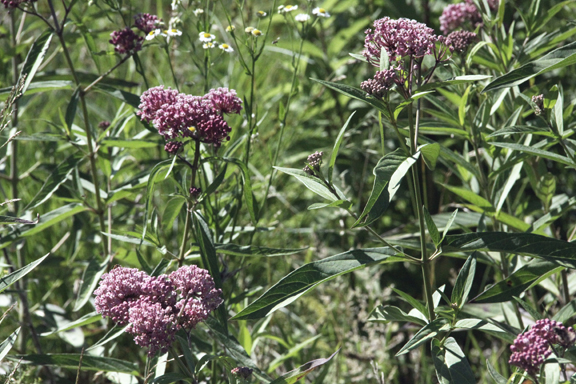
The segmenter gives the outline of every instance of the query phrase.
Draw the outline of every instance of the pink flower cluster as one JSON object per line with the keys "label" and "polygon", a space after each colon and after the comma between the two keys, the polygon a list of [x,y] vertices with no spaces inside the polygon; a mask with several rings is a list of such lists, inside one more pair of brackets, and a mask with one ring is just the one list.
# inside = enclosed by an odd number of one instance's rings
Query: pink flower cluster
{"label": "pink flower cluster", "polygon": [[[472,0],[466,0],[463,2],[449,5],[444,9],[442,14],[439,19],[441,25],[440,28],[444,34],[447,34],[468,22],[475,28],[482,23],[482,17],[480,12],[475,5]],[[488,0],[489,7],[494,11],[499,6],[499,0]]]}
{"label": "pink flower cluster", "polygon": [[146,34],[147,34],[156,29],[158,24],[160,20],[157,16],[145,13],[140,13],[134,16],[135,22],[135,27]]}
{"label": "pink flower cluster", "polygon": [[476,41],[477,37],[476,33],[471,32],[462,30],[451,32],[446,38],[445,43],[449,47],[451,52],[461,53],[466,51],[470,45]]}
{"label": "pink flower cluster", "polygon": [[395,61],[400,57],[413,56],[411,57],[419,58],[432,53],[438,38],[434,33],[433,29],[417,21],[404,18],[394,20],[388,17],[385,17],[374,22],[373,29],[369,29],[364,32],[366,34],[363,54],[372,65],[379,66],[380,60],[381,50],[385,49],[389,56],[391,61]]}
{"label": "pink flower cluster", "polygon": [[28,6],[26,5],[31,5],[31,3],[38,1],[36,0],[0,0],[0,1],[7,9],[11,9],[19,7],[21,5]]}
{"label": "pink flower cluster", "polygon": [[361,87],[366,93],[375,97],[375,98],[382,99],[388,92],[393,86],[396,82],[400,81],[397,71],[401,70],[400,65],[396,68],[392,67],[390,69],[381,71],[377,71],[374,77],[365,81],[361,83]]}
{"label": "pink flower cluster", "polygon": [[205,96],[193,96],[178,92],[169,88],[165,90],[163,86],[158,86],[145,91],[142,95],[138,114],[142,120],[153,123],[163,137],[167,140],[173,140],[179,137],[189,137],[207,143],[211,143],[215,146],[220,146],[224,139],[229,140],[230,127],[224,119],[222,114],[239,114],[242,109],[242,102],[234,90],[223,88],[212,89]]}
{"label": "pink flower cluster", "polygon": [[207,319],[208,315],[222,303],[221,290],[215,288],[214,281],[207,271],[193,265],[182,267],[168,275],[153,277],[136,269],[117,267],[103,275],[98,289],[94,292],[96,296],[95,303],[96,310],[104,316],[110,318],[120,325],[129,324],[127,332],[133,334],[136,344],[148,349],[150,357],[159,351],[165,352],[174,340],[176,332],[181,329],[192,329],[198,323]]}
{"label": "pink flower cluster", "polygon": [[127,27],[119,31],[115,31],[111,33],[111,38],[109,42],[114,45],[115,51],[118,53],[123,54],[127,53],[128,54],[136,52],[141,50],[144,37],[138,35],[128,27]]}
{"label": "pink flower cluster", "polygon": [[530,330],[518,336],[511,347],[512,354],[509,361],[510,364],[515,365],[525,370],[532,375],[538,373],[539,367],[552,352],[551,345],[556,344],[560,345],[565,348],[571,347],[576,339],[576,334],[574,329],[565,327],[562,323],[549,319],[537,320]]}

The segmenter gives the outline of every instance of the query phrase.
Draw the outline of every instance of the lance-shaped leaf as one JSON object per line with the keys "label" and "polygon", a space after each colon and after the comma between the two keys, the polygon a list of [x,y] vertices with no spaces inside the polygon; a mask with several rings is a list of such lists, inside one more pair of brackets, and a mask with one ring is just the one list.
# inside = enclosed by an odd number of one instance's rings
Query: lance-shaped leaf
{"label": "lance-shaped leaf", "polygon": [[507,384],[507,382],[506,378],[499,374],[490,362],[489,360],[486,360],[486,364],[490,375],[496,384]]}
{"label": "lance-shaped leaf", "polygon": [[19,76],[19,83],[25,76],[26,78],[21,93],[24,94],[30,85],[48,50],[53,36],[53,32],[52,29],[48,29],[41,34],[34,42],[26,58]]}
{"label": "lance-shaped leaf", "polygon": [[423,319],[407,314],[398,307],[386,305],[382,307],[382,305],[375,308],[368,317],[368,321],[371,322],[388,323],[392,321],[397,322],[410,322],[424,326],[427,324]]}
{"label": "lance-shaped leaf", "polygon": [[446,331],[450,329],[450,324],[448,320],[443,318],[437,318],[418,331],[414,337],[407,342],[400,350],[396,355],[397,356],[407,353],[421,345],[423,343],[435,337],[438,333],[442,331]]}
{"label": "lance-shaped leaf", "polygon": [[336,277],[370,265],[402,261],[406,259],[401,257],[390,247],[369,249],[356,249],[304,265],[290,273],[273,286],[260,297],[231,319],[236,320],[260,319],[291,303],[320,284]]}
{"label": "lance-shaped leaf", "polygon": [[318,177],[312,176],[301,170],[297,169],[277,167],[273,167],[280,171],[288,174],[297,178],[301,182],[310,190],[315,193],[327,200],[333,202],[337,201],[341,199],[346,200],[345,196],[341,192],[336,189],[336,192],[341,196],[335,196],[332,192]]}
{"label": "lance-shaped leaf", "polygon": [[523,153],[541,157],[558,162],[562,164],[570,166],[574,166],[570,159],[564,156],[548,151],[536,148],[530,147],[525,145],[513,143],[500,143],[492,142],[491,145],[498,147],[506,148],[517,151]]}
{"label": "lance-shaped leaf", "polygon": [[332,181],[334,166],[338,155],[339,149],[344,137],[344,135],[349,124],[356,112],[353,112],[348,119],[340,131],[334,145],[331,155],[329,163],[328,177],[328,181],[330,182]]}
{"label": "lance-shaped leaf", "polygon": [[463,84],[478,81],[485,80],[491,77],[487,75],[463,75],[465,76],[460,76],[449,79],[442,81],[425,84],[418,89],[419,92],[422,92],[435,89],[441,87],[446,87],[444,86]]}
{"label": "lance-shaped leaf", "polygon": [[460,271],[457,278],[451,298],[451,303],[456,303],[459,309],[466,303],[469,293],[471,289],[475,274],[476,266],[476,258],[473,253],[467,260]]}
{"label": "lance-shaped leaf", "polygon": [[527,233],[486,232],[484,233],[472,233],[460,235],[448,235],[441,245],[445,252],[456,251],[485,251],[510,253],[540,258],[557,263],[564,266],[572,268],[576,268],[576,243],[572,243],[543,236]]}
{"label": "lance-shaped leaf", "polygon": [[380,160],[374,169],[375,180],[371,194],[363,212],[353,226],[353,228],[369,225],[382,216],[387,209],[390,202],[399,188],[402,180],[410,168],[418,159],[420,152],[418,152],[413,156],[407,156],[402,150],[398,149],[386,155]]}
{"label": "lance-shaped leaf", "polygon": [[502,88],[512,87],[523,83],[534,77],[547,72],[565,67],[576,63],[576,42],[573,42],[557,49],[540,58],[510,72],[496,79],[487,85],[483,91],[486,92]]}
{"label": "lance-shaped leaf", "polygon": [[21,268],[7,275],[0,278],[0,293],[2,292],[11,285],[26,275],[38,266],[45,259],[50,255],[48,254]]}
{"label": "lance-shaped leaf", "polygon": [[512,300],[514,296],[518,296],[526,290],[536,285],[541,281],[550,275],[563,269],[557,263],[549,261],[539,260],[535,260],[523,266],[511,274],[505,279],[489,287],[472,301],[475,303],[493,303],[504,302]]}
{"label": "lance-shaped leaf", "polygon": [[216,252],[232,256],[251,257],[269,257],[286,256],[298,253],[307,250],[309,247],[299,248],[273,248],[255,245],[247,246],[243,246],[231,243],[221,244],[216,243],[215,246]]}
{"label": "lance-shaped leaf", "polygon": [[387,110],[384,104],[379,100],[369,95],[361,89],[343,84],[339,83],[332,82],[311,78],[311,80],[315,81],[342,94],[347,96],[364,102],[374,107],[380,111],[388,118],[390,118],[389,112]]}
{"label": "lance-shaped leaf", "polygon": [[1,362],[11,349],[14,344],[15,343],[18,336],[21,328],[19,326],[11,335],[0,344],[0,362]]}
{"label": "lance-shaped leaf", "polygon": [[78,297],[74,306],[73,311],[77,311],[81,309],[89,300],[92,296],[92,294],[99,282],[101,277],[105,272],[108,265],[108,260],[104,260],[104,261],[100,263],[94,258],[89,261],[89,262],[82,276],[82,280],[78,294]]}
{"label": "lance-shaped leaf", "polygon": [[449,337],[442,346],[438,340],[434,340],[432,344],[432,354],[438,378],[442,384],[475,384],[476,380],[473,372],[463,352],[453,337]]}
{"label": "lance-shaped leaf", "polygon": [[27,364],[43,366],[56,366],[62,369],[68,369],[77,370],[80,365],[82,370],[95,371],[117,372],[129,374],[136,376],[140,376],[137,364],[135,363],[113,358],[75,354],[31,354],[29,355],[22,355],[10,356],[9,359],[15,361],[22,359],[21,364]]}
{"label": "lance-shaped leaf", "polygon": [[301,366],[296,369],[285,374],[271,382],[270,384],[293,384],[297,382],[316,369],[324,365],[330,361],[339,351],[335,351],[330,357],[313,360]]}

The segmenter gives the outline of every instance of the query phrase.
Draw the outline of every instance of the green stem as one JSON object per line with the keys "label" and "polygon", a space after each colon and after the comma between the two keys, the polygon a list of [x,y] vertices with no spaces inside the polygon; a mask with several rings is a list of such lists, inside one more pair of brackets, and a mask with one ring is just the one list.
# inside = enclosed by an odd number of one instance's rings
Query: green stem
{"label": "green stem", "polygon": [[[192,199],[189,197],[186,204],[186,215],[183,236],[179,253],[178,262],[178,266],[180,267],[183,265],[186,252],[189,235],[191,224],[190,216],[196,204],[190,200]],[[195,187],[196,178],[200,156],[200,142],[196,140],[195,143],[195,149],[194,158],[192,166],[192,172],[191,183],[190,188]]]}

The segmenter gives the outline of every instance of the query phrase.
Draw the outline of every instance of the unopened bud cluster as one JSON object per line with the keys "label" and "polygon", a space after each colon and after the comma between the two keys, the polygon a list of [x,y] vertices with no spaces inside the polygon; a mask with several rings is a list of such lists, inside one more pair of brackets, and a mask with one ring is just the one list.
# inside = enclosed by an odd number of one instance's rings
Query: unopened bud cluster
{"label": "unopened bud cluster", "polygon": [[99,287],[94,293],[96,295],[95,304],[96,310],[105,317],[109,317],[119,325],[129,325],[126,331],[134,336],[135,343],[147,349],[151,357],[157,352],[166,352],[174,340],[176,332],[181,329],[193,329],[198,322],[206,320],[209,314],[223,302],[220,289],[216,289],[214,282],[208,271],[193,265],[182,267],[168,275],[151,276],[137,269],[117,267],[102,276]]}
{"label": "unopened bud cluster", "polygon": [[303,170],[307,173],[311,175],[314,175],[315,171],[318,171],[322,161],[323,153],[322,151],[317,151],[307,157],[307,163],[308,163],[304,168]]}
{"label": "unopened bud cluster", "polygon": [[542,94],[538,95],[532,96],[532,102],[535,104],[534,109],[536,115],[541,115],[544,110],[544,96],[545,95]]}
{"label": "unopened bud cluster", "polygon": [[548,319],[537,320],[530,330],[518,336],[511,347],[512,354],[510,358],[509,363],[525,370],[532,375],[538,373],[540,367],[544,362],[546,358],[552,354],[552,345],[559,345],[565,349],[573,346],[576,339],[576,334],[574,329],[565,327],[562,323]]}

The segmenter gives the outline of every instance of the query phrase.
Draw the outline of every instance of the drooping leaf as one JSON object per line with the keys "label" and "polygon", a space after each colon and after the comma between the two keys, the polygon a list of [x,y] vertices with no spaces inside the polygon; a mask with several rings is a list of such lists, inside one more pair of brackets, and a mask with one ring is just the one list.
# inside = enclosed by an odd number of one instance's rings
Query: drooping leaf
{"label": "drooping leaf", "polygon": [[489,287],[472,301],[478,303],[494,303],[510,301],[514,296],[518,296],[523,292],[536,284],[550,275],[562,269],[557,263],[548,261],[538,260],[534,260],[515,271],[505,279]]}
{"label": "drooping leaf", "polygon": [[432,354],[434,358],[434,362],[439,380],[443,383],[456,384],[475,384],[476,380],[473,372],[466,357],[454,338],[449,337],[442,346],[438,340],[433,341]]}
{"label": "drooping leaf", "polygon": [[451,85],[455,85],[478,81],[485,80],[491,77],[486,75],[465,75],[463,76],[459,76],[449,79],[442,81],[434,82],[423,85],[417,90],[420,92],[431,90],[441,87],[445,87]]}
{"label": "drooping leaf", "polygon": [[130,92],[122,90],[112,86],[100,83],[92,88],[95,90],[104,93],[122,101],[123,102],[135,108],[138,108],[140,103],[140,97]]}
{"label": "drooping leaf", "polygon": [[83,274],[82,279],[79,290],[77,299],[74,306],[73,311],[75,312],[81,309],[89,300],[92,294],[99,282],[100,278],[106,270],[108,264],[108,260],[104,260],[103,262],[99,263],[93,257],[89,262]]}
{"label": "drooping leaf", "polygon": [[441,240],[440,235],[438,229],[427,208],[424,205],[424,216],[427,228],[430,236],[433,242],[436,247],[439,245]]}
{"label": "drooping leaf", "polygon": [[20,73],[19,82],[25,77],[26,77],[21,93],[24,94],[29,87],[49,48],[53,35],[52,29],[48,29],[43,32],[34,42],[25,60]]}
{"label": "drooping leaf", "polygon": [[499,374],[496,370],[492,365],[488,359],[486,361],[487,368],[490,375],[496,384],[507,384],[507,382],[506,378]]}
{"label": "drooping leaf", "polygon": [[397,356],[407,353],[416,348],[422,344],[435,337],[439,332],[449,330],[450,328],[450,324],[448,320],[443,318],[437,318],[418,331],[400,350],[396,355]]}
{"label": "drooping leaf", "polygon": [[318,285],[339,276],[370,265],[402,261],[403,259],[392,249],[386,247],[371,249],[359,249],[353,250],[307,264],[293,271],[283,278],[260,297],[231,319],[235,320],[251,320],[262,318],[291,303]]}
{"label": "drooping leaf", "polygon": [[349,201],[345,200],[336,200],[336,201],[329,203],[315,203],[309,206],[307,210],[314,210],[331,207],[337,208],[350,209],[352,205],[353,204]]}
{"label": "drooping leaf", "polygon": [[451,303],[456,303],[460,309],[466,303],[475,276],[476,264],[476,258],[475,254],[471,254],[468,258],[459,273],[456,281],[454,287],[451,298]]}
{"label": "drooping leaf", "polygon": [[373,310],[370,314],[367,321],[372,322],[386,323],[393,322],[410,322],[424,326],[427,324],[423,319],[407,314],[399,308],[394,306],[386,305],[380,305]]}
{"label": "drooping leaf", "polygon": [[65,332],[74,328],[79,327],[93,323],[102,320],[102,315],[96,312],[91,312],[74,321],[69,322],[53,331],[40,334],[43,336],[47,336],[61,332]]}
{"label": "drooping leaf", "polygon": [[[388,206],[398,189],[403,178],[418,158],[420,153],[418,152],[413,156],[408,156],[400,149],[398,149],[386,155],[379,161],[373,171],[375,176],[374,183],[370,197],[362,213],[354,224],[352,228],[369,225],[379,218],[386,210]],[[363,223],[364,217],[366,219]]]}
{"label": "drooping leaf", "polygon": [[339,351],[335,351],[330,357],[313,360],[301,366],[296,369],[285,374],[271,382],[270,384],[293,384],[297,382],[316,369],[324,365],[330,361]]}
{"label": "drooping leaf", "polygon": [[215,248],[218,253],[220,253],[232,256],[251,257],[269,257],[286,256],[298,253],[306,250],[309,248],[271,248],[257,245],[243,246],[231,243],[221,244],[216,243]]}
{"label": "drooping leaf", "polygon": [[1,343],[0,344],[0,361],[1,363],[11,349],[16,341],[18,337],[21,327],[18,327],[12,334]]}
{"label": "drooping leaf", "polygon": [[515,143],[501,143],[491,142],[490,144],[497,147],[506,148],[523,153],[544,158],[558,162],[562,164],[570,166],[574,166],[569,158],[549,151],[544,150]]}
{"label": "drooping leaf", "polygon": [[573,42],[557,49],[538,59],[522,66],[504,75],[499,77],[490,83],[484,88],[483,93],[501,88],[512,87],[523,83],[534,77],[547,72],[565,67],[576,63],[576,42]]}
{"label": "drooping leaf", "polygon": [[327,200],[334,202],[340,199],[345,200],[344,196],[336,197],[330,190],[318,177],[312,176],[301,170],[297,169],[277,167],[273,167],[280,171],[288,174],[297,178],[301,182],[310,190],[315,193]]}
{"label": "drooping leaf", "polygon": [[51,254],[48,254],[21,268],[7,275],[0,278],[0,293],[19,280],[30,272],[34,269]]}
{"label": "drooping leaf", "polygon": [[572,243],[543,236],[527,233],[486,232],[482,233],[472,233],[460,235],[449,235],[442,244],[444,251],[486,251],[511,253],[540,258],[550,261],[572,268],[576,268],[576,243]]}
{"label": "drooping leaf", "polygon": [[82,370],[94,371],[117,372],[129,374],[140,377],[137,364],[130,362],[113,358],[94,356],[86,354],[82,355],[78,354],[30,354],[28,355],[22,355],[10,356],[9,359],[16,361],[22,360],[21,364],[56,366],[62,369],[67,369],[78,370],[78,367],[81,365]]}

